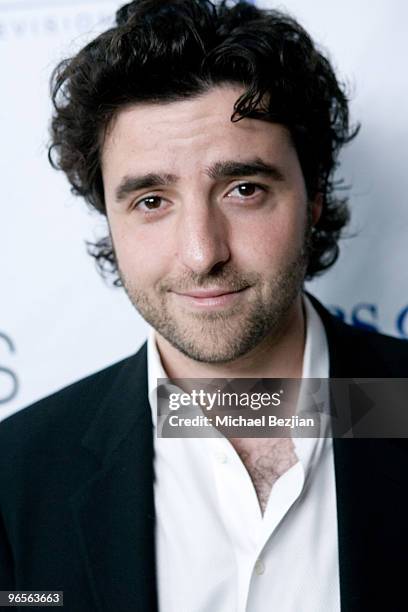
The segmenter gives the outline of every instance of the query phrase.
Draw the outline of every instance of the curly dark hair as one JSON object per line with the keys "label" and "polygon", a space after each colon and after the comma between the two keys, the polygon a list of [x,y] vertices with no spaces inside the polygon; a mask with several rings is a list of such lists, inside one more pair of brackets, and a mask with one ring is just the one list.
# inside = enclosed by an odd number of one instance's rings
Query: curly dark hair
{"label": "curly dark hair", "polygon": [[[263,10],[243,1],[232,4],[224,0],[216,5],[207,0],[136,0],[120,8],[116,14],[116,25],[89,43],[74,57],[61,62],[54,71],[51,82],[52,96],[55,111],[52,119],[49,158],[53,166],[64,171],[70,182],[73,193],[83,196],[89,205],[106,215],[100,158],[106,130],[118,110],[130,103],[175,101],[198,95],[220,83],[241,84],[246,90],[235,103],[231,121],[249,117],[282,124],[289,129],[303,173],[309,199],[321,194],[323,204],[321,217],[311,233],[307,279],[332,266],[339,255],[338,239],[349,218],[347,198],[335,197],[336,185],[334,177],[339,149],[356,135],[358,128],[350,128],[346,90],[338,81],[328,59],[318,49],[304,29],[290,16],[275,10]],[[115,286],[121,285],[110,235],[94,243],[88,243],[88,251],[96,260],[99,269],[104,276],[113,274]]]}

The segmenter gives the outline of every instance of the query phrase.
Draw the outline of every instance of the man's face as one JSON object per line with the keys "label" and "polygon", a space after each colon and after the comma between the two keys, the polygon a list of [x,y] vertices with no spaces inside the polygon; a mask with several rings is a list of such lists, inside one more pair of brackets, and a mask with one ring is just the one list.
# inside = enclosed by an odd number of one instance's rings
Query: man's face
{"label": "man's face", "polygon": [[230,362],[248,353],[260,343],[277,337],[285,327],[302,285],[307,263],[307,241],[310,230],[307,198],[302,171],[288,132],[283,126],[246,118],[233,124],[230,119],[234,103],[242,91],[237,86],[215,87],[199,97],[165,104],[138,104],[121,110],[110,127],[103,147],[102,168],[108,220],[122,281],[133,304],[158,333],[179,350],[195,360],[212,363]]}

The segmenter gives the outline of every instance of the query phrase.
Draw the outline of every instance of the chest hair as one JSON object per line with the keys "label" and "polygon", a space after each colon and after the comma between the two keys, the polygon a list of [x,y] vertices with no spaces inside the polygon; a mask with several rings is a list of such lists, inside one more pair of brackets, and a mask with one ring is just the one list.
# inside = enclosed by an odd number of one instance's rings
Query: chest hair
{"label": "chest hair", "polygon": [[294,444],[292,438],[234,438],[229,440],[234,447],[245,467],[251,479],[255,489],[262,513],[264,514],[272,487],[279,478],[298,461],[294,448]]}

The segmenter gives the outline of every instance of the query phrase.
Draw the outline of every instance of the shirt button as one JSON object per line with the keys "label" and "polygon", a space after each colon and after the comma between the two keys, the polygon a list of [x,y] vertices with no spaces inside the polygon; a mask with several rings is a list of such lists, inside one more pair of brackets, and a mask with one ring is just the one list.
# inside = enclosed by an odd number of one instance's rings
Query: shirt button
{"label": "shirt button", "polygon": [[265,565],[261,559],[258,559],[255,564],[255,572],[258,576],[262,575],[265,571]]}
{"label": "shirt button", "polygon": [[216,456],[219,463],[223,464],[227,463],[228,459],[226,454],[222,452],[218,452]]}

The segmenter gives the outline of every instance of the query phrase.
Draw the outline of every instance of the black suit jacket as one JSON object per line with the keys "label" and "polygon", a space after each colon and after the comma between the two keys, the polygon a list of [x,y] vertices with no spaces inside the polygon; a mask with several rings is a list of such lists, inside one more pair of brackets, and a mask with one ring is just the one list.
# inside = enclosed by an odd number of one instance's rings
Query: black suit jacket
{"label": "black suit jacket", "polygon": [[[147,394],[146,344],[137,354],[84,379],[14,415],[0,424],[0,590],[64,590],[64,610],[71,612],[156,612],[157,606],[154,550],[153,446],[151,414]],[[408,446],[405,439],[336,439],[334,443],[335,474],[337,495],[341,606],[343,612],[382,610],[392,612],[408,610],[408,506],[406,491],[408,479]],[[407,377],[408,346],[405,342],[351,328],[332,317],[318,302],[314,301],[326,328],[330,352],[330,376],[336,377]],[[291,580],[296,580],[296,559]]]}

